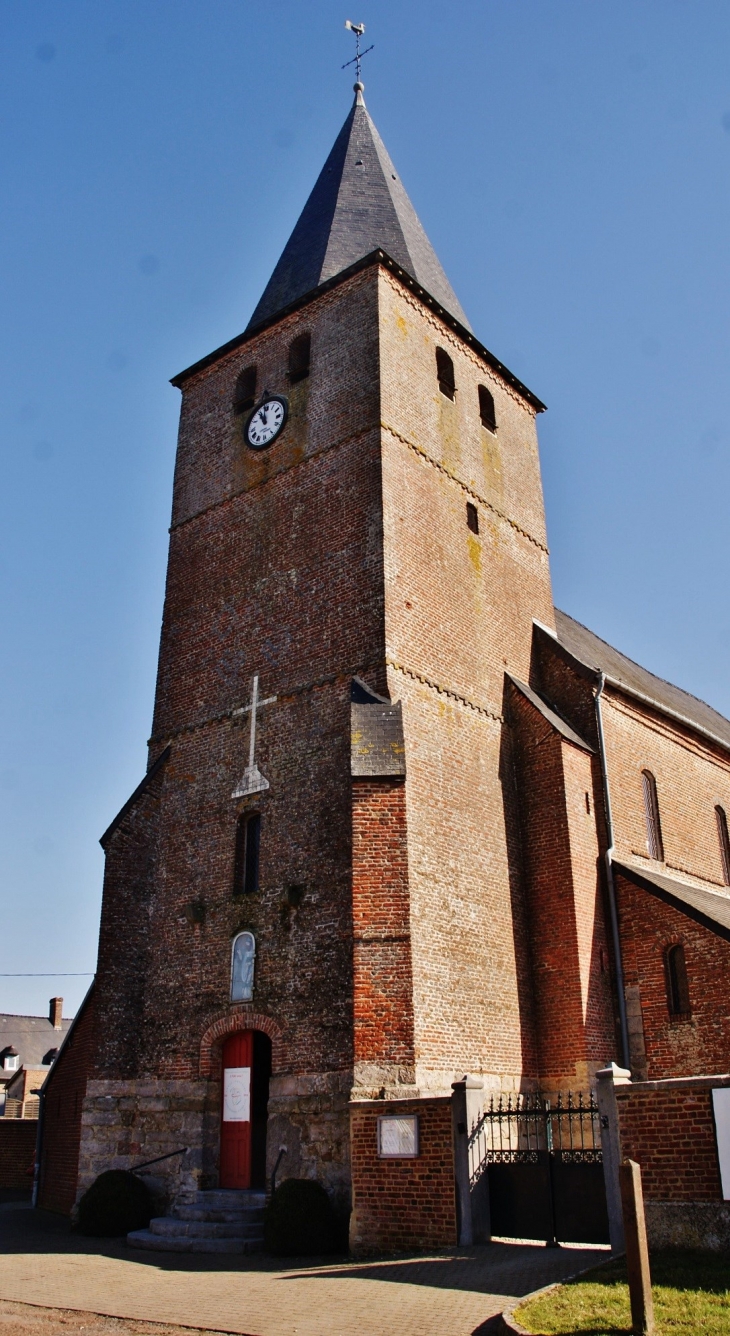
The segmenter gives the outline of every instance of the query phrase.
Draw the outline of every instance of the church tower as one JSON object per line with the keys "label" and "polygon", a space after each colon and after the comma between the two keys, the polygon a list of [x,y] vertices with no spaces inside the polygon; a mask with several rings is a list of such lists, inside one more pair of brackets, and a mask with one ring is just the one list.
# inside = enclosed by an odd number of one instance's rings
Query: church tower
{"label": "church tower", "polygon": [[359,82],[353,106],[245,332],[174,378],[182,403],[157,689],[147,776],[104,836],[106,870],[96,991],[96,1049],[82,1132],[79,1192],[102,1170],[190,1148],[160,1167],[173,1194],[199,1188],[262,1186],[284,1146],[279,1175],[318,1178],[345,1205],[349,1188],[349,1104],[354,1100],[445,1092],[467,1070],[496,1090],[524,1089],[538,1073],[516,792],[506,708],[508,674],[528,682],[534,621],[554,626],[535,421],[544,405],[475,338],[364,104]]}

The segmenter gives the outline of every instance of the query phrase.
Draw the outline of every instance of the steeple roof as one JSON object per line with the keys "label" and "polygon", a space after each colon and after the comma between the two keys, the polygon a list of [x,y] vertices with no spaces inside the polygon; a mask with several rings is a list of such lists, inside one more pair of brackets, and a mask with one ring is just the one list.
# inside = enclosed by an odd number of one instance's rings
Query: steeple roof
{"label": "steeple roof", "polygon": [[247,332],[375,250],[383,250],[461,324],[470,329],[468,321],[404,189],[363,101],[361,84],[355,84],[356,99],[250,321]]}

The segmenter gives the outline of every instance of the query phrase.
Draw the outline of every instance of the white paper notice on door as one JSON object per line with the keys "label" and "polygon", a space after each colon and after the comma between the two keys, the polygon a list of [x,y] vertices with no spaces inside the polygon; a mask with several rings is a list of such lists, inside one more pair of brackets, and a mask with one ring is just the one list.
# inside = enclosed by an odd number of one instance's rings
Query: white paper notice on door
{"label": "white paper notice on door", "polygon": [[250,1121],[250,1067],[240,1067],[236,1068],[224,1068],[223,1093],[223,1121]]}

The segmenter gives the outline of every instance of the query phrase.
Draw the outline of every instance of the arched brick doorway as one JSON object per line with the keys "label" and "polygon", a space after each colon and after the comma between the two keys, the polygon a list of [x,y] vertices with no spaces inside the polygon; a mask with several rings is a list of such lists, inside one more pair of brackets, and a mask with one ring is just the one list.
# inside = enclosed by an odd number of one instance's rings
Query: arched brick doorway
{"label": "arched brick doorway", "polygon": [[266,1171],[266,1128],[272,1053],[272,1045],[269,1036],[260,1030],[246,1029],[229,1034],[222,1045],[222,1075],[221,1128],[219,1181],[223,1189],[264,1188]]}

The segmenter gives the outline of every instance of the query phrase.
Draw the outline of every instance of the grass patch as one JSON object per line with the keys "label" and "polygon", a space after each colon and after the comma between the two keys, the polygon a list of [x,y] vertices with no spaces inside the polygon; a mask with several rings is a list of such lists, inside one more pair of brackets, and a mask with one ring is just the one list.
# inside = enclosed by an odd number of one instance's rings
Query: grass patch
{"label": "grass patch", "polygon": [[[673,1336],[680,1333],[701,1333],[705,1336],[730,1336],[730,1261],[723,1253],[655,1252],[650,1259],[657,1336]],[[546,1295],[526,1302],[514,1311],[520,1324],[535,1336],[628,1336],[631,1332],[630,1308],[625,1260],[621,1259],[604,1265]]]}

